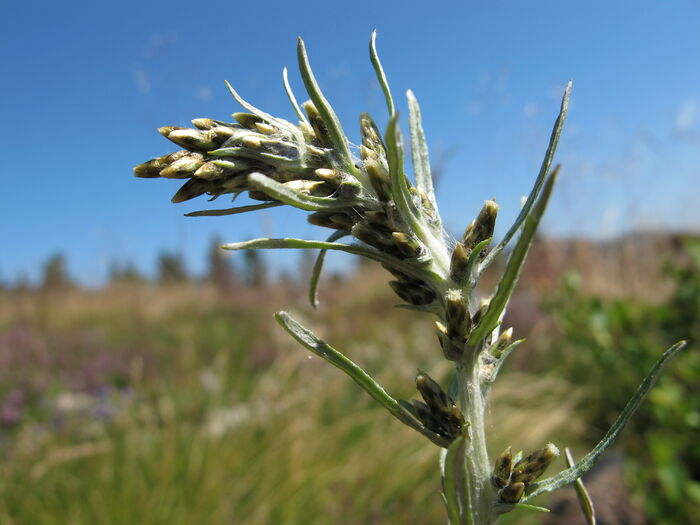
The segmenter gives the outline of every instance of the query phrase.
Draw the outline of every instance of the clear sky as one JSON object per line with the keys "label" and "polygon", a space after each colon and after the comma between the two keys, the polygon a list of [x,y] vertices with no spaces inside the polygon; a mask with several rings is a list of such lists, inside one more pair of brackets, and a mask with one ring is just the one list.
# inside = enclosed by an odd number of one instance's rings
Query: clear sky
{"label": "clear sky", "polygon": [[[134,261],[143,271],[151,271],[160,250],[182,251],[192,271],[202,271],[206,246],[214,234],[229,242],[262,235],[324,238],[328,233],[305,224],[302,211],[279,209],[247,216],[184,218],[182,213],[207,207],[204,199],[177,205],[169,203],[178,181],[135,179],[133,165],[177,149],[155,131],[161,124],[184,125],[197,116],[227,120],[238,108],[222,82],[227,78],[245,98],[268,112],[293,119],[281,85],[281,68],[289,66],[298,99],[304,91],[295,69],[296,36],[304,37],[315,73],[351,139],[357,141],[357,114],[368,110],[383,126],[387,113],[367,55],[370,30],[378,29],[378,48],[402,115],[406,116],[404,93],[410,87],[419,99],[433,162],[442,170],[437,196],[446,224],[456,233],[474,217],[485,198],[496,197],[502,206],[499,231],[503,232],[537,171],[566,81],[575,81],[571,109],[557,158],[564,166],[545,224],[546,231],[560,235],[610,236],[634,228],[698,229],[700,218],[700,2],[694,0],[631,2],[590,1],[481,1],[229,2],[41,2],[5,0],[0,21],[2,77],[0,92],[2,168],[0,278],[36,277],[45,258],[58,251],[67,255],[72,275],[87,283],[100,283],[111,261]],[[288,256],[276,251],[267,258],[285,262]]]}

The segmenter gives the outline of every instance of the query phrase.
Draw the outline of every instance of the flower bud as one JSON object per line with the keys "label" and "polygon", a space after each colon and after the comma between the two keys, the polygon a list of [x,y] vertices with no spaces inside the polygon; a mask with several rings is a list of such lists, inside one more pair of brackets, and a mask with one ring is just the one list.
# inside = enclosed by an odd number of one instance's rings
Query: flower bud
{"label": "flower bud", "polygon": [[494,487],[500,489],[505,487],[509,483],[511,475],[513,463],[512,462],[512,454],[511,447],[508,447],[495,461],[491,480]]}
{"label": "flower bud", "polygon": [[499,491],[498,496],[499,501],[503,503],[512,504],[518,503],[522,499],[524,495],[525,489],[525,484],[521,482],[515,482],[508,485]]}
{"label": "flower bud", "polygon": [[415,378],[416,386],[419,392],[423,398],[426,404],[430,407],[433,412],[437,412],[443,410],[448,410],[454,403],[442,389],[439,384],[435,381],[426,373],[418,369],[418,373]]}
{"label": "flower bud", "polygon": [[193,154],[190,152],[185,150],[181,150],[171,154],[155,158],[139,165],[134,168],[134,175],[143,178],[152,178],[159,177],[162,170],[172,163],[182,158]]}
{"label": "flower bud", "polygon": [[215,189],[214,185],[210,182],[194,178],[190,178],[175,194],[171,200],[174,203],[178,203],[186,201],[208,192],[213,192]]}
{"label": "flower bud", "polygon": [[169,134],[173,131],[178,130],[184,130],[188,128],[173,126],[163,126],[158,128],[158,132],[162,135],[167,138]]}
{"label": "flower bud", "polygon": [[249,198],[260,201],[274,201],[277,199],[275,199],[264,192],[259,190],[249,190],[248,193]]}
{"label": "flower bud", "polygon": [[352,177],[348,176],[343,181],[338,187],[336,195],[338,199],[352,199],[360,195],[362,191],[362,187],[361,183]]}
{"label": "flower bud", "polygon": [[372,185],[376,192],[379,199],[385,202],[390,200],[391,192],[391,182],[389,172],[383,167],[381,163],[372,159],[368,158],[364,164],[365,169]]}
{"label": "flower bud", "polygon": [[488,309],[490,302],[490,298],[482,298],[480,308],[476,311],[472,317],[472,326],[477,326],[481,319]]}
{"label": "flower bud", "polygon": [[444,324],[439,321],[435,321],[435,326],[438,337],[440,339],[444,337],[448,337],[448,334],[447,329]]}
{"label": "flower bud", "polygon": [[463,343],[471,327],[471,320],[469,316],[468,310],[463,298],[462,294],[459,290],[451,289],[445,295],[445,304],[447,327],[449,337],[457,340],[461,343]]}
{"label": "flower bud", "polygon": [[231,127],[225,126],[215,126],[208,131],[213,141],[217,143],[217,148],[227,140],[232,137],[236,134],[237,130]]}
{"label": "flower bud", "polygon": [[162,169],[160,173],[161,177],[177,179],[182,179],[191,177],[203,163],[204,156],[198,153],[193,153],[179,159]]}
{"label": "flower bud", "polygon": [[260,138],[256,136],[252,135],[247,135],[241,138],[241,144],[246,147],[252,149],[260,149],[262,146],[262,142]]}
{"label": "flower bud", "polygon": [[322,149],[317,147],[310,144],[306,144],[306,148],[307,152],[314,156],[318,156],[320,157],[324,156],[326,152]]}
{"label": "flower bud", "polygon": [[363,145],[360,145],[359,149],[362,160],[365,161],[368,159],[377,160],[379,158],[376,152],[369,148]]}
{"label": "flower bud", "polygon": [[379,250],[393,254],[398,252],[392,238],[388,236],[385,232],[364,222],[359,222],[352,228],[352,235],[359,240]]}
{"label": "flower bud", "polygon": [[206,118],[196,118],[191,121],[193,125],[197,128],[201,130],[208,130],[214,128],[219,124],[214,119]]}
{"label": "flower bud", "polygon": [[461,412],[439,386],[423,372],[419,371],[416,377],[416,383],[425,403],[415,400],[412,403],[418,417],[427,428],[445,437],[451,441],[461,435],[464,422],[464,418]]}
{"label": "flower bud", "polygon": [[380,226],[386,228],[390,228],[390,224],[389,219],[385,213],[380,211],[365,211],[365,217],[369,223],[375,225]]}
{"label": "flower bud", "polygon": [[261,133],[265,135],[272,135],[276,133],[277,129],[274,127],[266,123],[262,122],[256,122],[255,124],[255,128]]}
{"label": "flower bud", "polygon": [[325,168],[319,168],[314,171],[315,175],[320,179],[330,184],[335,187],[337,187],[341,184],[342,180],[342,175],[336,171],[331,169]]}
{"label": "flower bud", "polygon": [[421,254],[422,250],[420,243],[409,235],[401,232],[392,232],[392,237],[398,249],[406,258],[416,258]]}
{"label": "flower bud", "polygon": [[[232,192],[236,193],[247,190],[249,188],[247,180],[248,172],[240,172],[231,177],[227,178],[222,181],[216,181],[220,186],[223,193],[228,193]],[[262,200],[270,200],[269,196],[268,198]]]}
{"label": "flower bud", "polygon": [[253,114],[242,112],[237,112],[232,115],[235,120],[243,127],[249,129],[255,129],[255,124],[258,123],[263,122],[263,119]]}
{"label": "flower bud", "polygon": [[178,145],[188,150],[209,151],[217,148],[218,147],[217,143],[213,140],[213,136],[211,132],[191,129],[175,129],[168,134],[167,138]]}
{"label": "flower bud", "polygon": [[234,175],[250,168],[251,164],[244,159],[236,159],[232,161],[226,160],[216,160],[205,163],[194,173],[194,176],[200,178],[207,180],[215,180]]}
{"label": "flower bud", "polygon": [[312,128],[317,139],[322,146],[329,148],[334,146],[328,128],[321,115],[315,106],[313,102],[309,100],[303,103],[302,106],[306,113]]}
{"label": "flower bud", "polygon": [[305,140],[310,141],[308,142],[317,140],[313,129],[308,123],[303,121],[299,121],[299,127],[301,130]]}
{"label": "flower bud", "polygon": [[352,227],[354,223],[351,218],[347,215],[342,213],[337,213],[330,216],[330,221],[334,224],[337,229],[341,229],[349,231]]}
{"label": "flower bud", "polygon": [[515,482],[521,482],[527,485],[540,477],[551,463],[560,453],[557,447],[550,442],[543,448],[535,451],[525,458],[516,463],[513,469],[511,479]]}
{"label": "flower bud", "polygon": [[294,191],[316,196],[326,196],[332,193],[332,189],[325,182],[321,181],[299,180],[294,180],[283,183],[284,186]]}
{"label": "flower bud", "polygon": [[497,359],[501,357],[505,349],[510,345],[512,340],[513,328],[511,327],[501,333],[495,344],[494,343],[491,347],[488,352],[495,358]]}
{"label": "flower bud", "polygon": [[494,232],[496,218],[499,206],[492,200],[487,200],[477,217],[466,230],[461,242],[469,253],[476,245],[482,241],[492,237]]}
{"label": "flower bud", "polygon": [[336,223],[331,220],[332,213],[324,212],[315,212],[307,215],[307,221],[313,225],[335,229],[340,229]]}
{"label": "flower bud", "polygon": [[424,285],[413,282],[395,281],[389,281],[390,286],[399,297],[408,303],[417,306],[426,305],[432,303],[435,298],[435,294],[433,290]]}
{"label": "flower bud", "polygon": [[424,403],[420,401],[416,400],[412,400],[411,402],[418,418],[425,427],[431,430],[436,431],[437,428],[439,428],[439,424],[429,407]]}
{"label": "flower bud", "polygon": [[468,254],[464,246],[460,241],[455,246],[455,247],[451,257],[450,266],[450,276],[453,281],[461,284],[467,279],[467,270]]}
{"label": "flower bud", "polygon": [[363,113],[360,117],[360,129],[362,137],[362,145],[375,153],[378,157],[386,157],[386,150],[380,133],[376,125],[369,114]]}
{"label": "flower bud", "polygon": [[409,189],[411,193],[417,195],[420,201],[423,213],[428,216],[429,219],[433,220],[437,220],[437,214],[435,208],[433,204],[425,192],[419,188],[411,187]]}

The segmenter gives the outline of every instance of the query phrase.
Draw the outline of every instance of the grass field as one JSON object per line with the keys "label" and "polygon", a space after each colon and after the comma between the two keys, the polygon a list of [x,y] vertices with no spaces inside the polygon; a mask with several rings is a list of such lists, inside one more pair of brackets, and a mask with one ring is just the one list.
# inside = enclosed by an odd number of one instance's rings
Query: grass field
{"label": "grass field", "polygon": [[[0,463],[0,524],[142,524],[397,523],[434,524],[446,522],[439,493],[436,446],[391,418],[340,372],[298,347],[274,322],[272,312],[290,308],[321,335],[365,367],[396,397],[415,398],[413,379],[417,366],[444,380],[448,372],[428,321],[390,306],[395,303],[381,273],[370,267],[358,275],[323,283],[323,309],[317,313],[306,306],[304,286],[279,285],[256,289],[239,286],[223,295],[208,285],[119,285],[96,291],[3,292],[0,299],[0,418],[3,459]],[[530,277],[513,307],[512,322],[533,336],[514,359],[495,390],[490,419],[493,454],[510,445],[527,450],[551,441],[572,447],[579,456],[600,434],[597,422],[586,419],[585,400],[590,387],[562,374],[543,373],[537,337],[554,321],[538,307],[541,290]],[[538,523],[541,517],[521,512],[503,523]]]}

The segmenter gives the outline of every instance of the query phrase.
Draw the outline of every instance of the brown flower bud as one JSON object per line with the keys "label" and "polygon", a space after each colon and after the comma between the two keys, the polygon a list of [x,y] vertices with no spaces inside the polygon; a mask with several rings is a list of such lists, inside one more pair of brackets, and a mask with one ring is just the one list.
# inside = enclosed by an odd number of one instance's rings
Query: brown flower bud
{"label": "brown flower bud", "polygon": [[525,458],[517,462],[513,468],[511,479],[515,482],[522,482],[527,485],[540,477],[551,463],[560,453],[557,447],[550,443],[544,447],[533,452]]}
{"label": "brown flower bud", "polygon": [[510,481],[513,463],[512,460],[513,459],[512,454],[511,447],[508,447],[495,461],[491,480],[494,487],[500,489],[505,487]]}
{"label": "brown flower bud", "polygon": [[523,498],[525,490],[525,484],[521,482],[515,482],[508,485],[499,491],[498,496],[499,501],[509,504],[514,504],[519,502]]}

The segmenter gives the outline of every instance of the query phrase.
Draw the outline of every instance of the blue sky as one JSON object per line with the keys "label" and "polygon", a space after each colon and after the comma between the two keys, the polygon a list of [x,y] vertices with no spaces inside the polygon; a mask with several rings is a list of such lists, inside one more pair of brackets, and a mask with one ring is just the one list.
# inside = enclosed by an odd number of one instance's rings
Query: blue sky
{"label": "blue sky", "polygon": [[[5,0],[0,28],[4,43],[0,47],[4,81],[0,85],[0,142],[3,152],[0,278],[7,280],[23,275],[35,279],[46,257],[58,251],[67,255],[72,275],[87,283],[100,283],[111,261],[134,261],[143,271],[151,271],[160,250],[182,251],[192,272],[203,270],[205,248],[214,234],[231,242],[262,235],[324,237],[326,232],[305,224],[302,212],[280,209],[254,215],[219,218],[185,218],[182,213],[206,207],[204,199],[175,206],[169,202],[177,181],[134,179],[133,165],[176,149],[156,132],[158,125],[185,125],[194,117],[228,118],[239,109],[222,84],[228,78],[244,97],[268,112],[292,119],[292,113],[281,86],[281,69],[288,65],[298,99],[304,95],[294,64],[296,36],[304,37],[316,75],[353,141],[357,139],[357,114],[368,111],[385,124],[386,111],[368,59],[367,46],[371,29],[378,29],[378,48],[401,112],[406,115],[404,91],[411,87],[420,101],[433,162],[443,169],[437,196],[447,226],[459,232],[478,211],[484,198],[496,197],[502,207],[499,231],[505,231],[537,171],[566,81],[574,79],[571,109],[557,158],[564,169],[544,226],[551,234],[605,237],[636,228],[698,229],[700,217],[700,1],[655,2],[551,1],[449,2],[208,2],[199,6],[194,2],[37,2]],[[294,257],[278,252],[267,256],[278,265],[293,264]]]}

